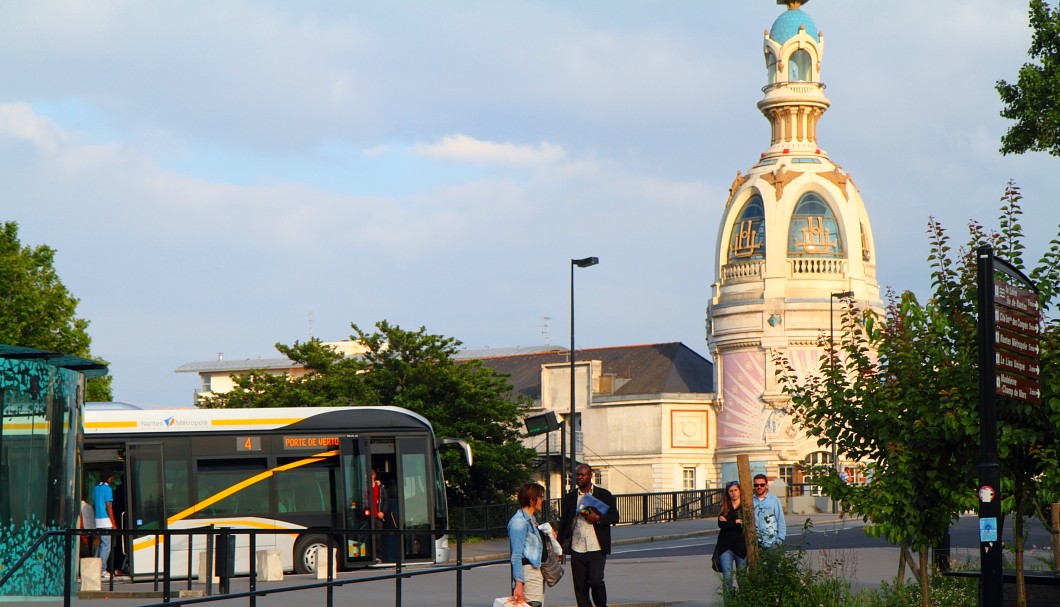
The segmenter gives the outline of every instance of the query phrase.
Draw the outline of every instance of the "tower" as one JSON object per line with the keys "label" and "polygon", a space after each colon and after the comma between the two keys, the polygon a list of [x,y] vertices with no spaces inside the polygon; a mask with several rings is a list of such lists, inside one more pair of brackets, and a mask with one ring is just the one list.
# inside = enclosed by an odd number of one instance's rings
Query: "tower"
{"label": "tower", "polygon": [[715,364],[717,400],[716,456],[721,480],[736,479],[736,455],[747,454],[755,471],[800,483],[798,463],[828,463],[832,456],[796,430],[785,410],[788,400],[776,383],[772,353],[782,351],[800,373],[817,373],[823,351],[818,340],[840,324],[839,315],[845,304],[838,296],[850,292],[859,305],[880,309],[873,235],[865,206],[851,176],[818,145],[816,124],[830,105],[820,78],[825,38],[802,7],[809,0],[777,0],[787,8],[764,35],[766,82],[758,107],[771,125],[770,146],[745,173],[738,171],[729,191],[717,238],[715,280],[707,310],[707,341]]}

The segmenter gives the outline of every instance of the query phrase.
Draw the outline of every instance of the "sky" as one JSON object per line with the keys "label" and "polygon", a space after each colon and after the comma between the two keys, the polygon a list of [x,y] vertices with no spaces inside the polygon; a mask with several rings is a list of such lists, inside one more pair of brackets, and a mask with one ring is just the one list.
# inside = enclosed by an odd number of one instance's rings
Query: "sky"
{"label": "sky", "polygon": [[[716,234],[735,171],[746,171],[769,146],[769,125],[756,108],[766,81],[762,34],[785,9],[772,0],[562,1],[358,1],[78,2],[16,0],[0,4],[0,220],[18,222],[22,244],[56,248],[56,269],[90,324],[93,353],[110,361],[115,401],[187,407],[194,397],[198,376],[172,371],[188,362],[276,357],[275,343],[349,338],[351,322],[368,329],[379,321],[456,338],[473,349],[570,344],[570,259],[597,255],[601,263],[575,274],[576,346],[582,348],[679,341],[708,358],[703,319],[716,273]],[[803,7],[826,38],[821,77],[832,105],[819,123],[818,142],[858,185],[873,224],[880,286],[927,296],[929,288],[927,221],[942,220],[956,245],[965,241],[970,219],[997,226],[999,200],[1010,178],[1022,188],[1028,257],[1037,259],[1060,230],[1060,159],[1039,153],[1002,157],[999,142],[1008,125],[994,87],[997,80],[1015,81],[1030,43],[1026,2],[986,0],[814,0]]]}

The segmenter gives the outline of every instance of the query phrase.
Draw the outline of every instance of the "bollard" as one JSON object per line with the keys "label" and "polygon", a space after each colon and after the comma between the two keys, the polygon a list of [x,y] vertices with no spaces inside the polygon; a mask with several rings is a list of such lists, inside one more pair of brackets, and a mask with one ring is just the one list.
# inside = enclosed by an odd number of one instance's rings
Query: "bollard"
{"label": "bollard", "polygon": [[[206,584],[208,580],[207,577],[208,567],[207,560],[208,556],[206,551],[198,552],[198,574],[197,578],[199,583]],[[215,574],[210,581],[214,584],[218,584],[218,579]]]}
{"label": "bollard", "polygon": [[[336,573],[336,560],[333,558],[329,558],[329,551],[327,547],[322,546],[318,546],[316,556],[316,579],[325,581],[328,577],[328,569],[331,569],[332,578]],[[334,555],[334,550],[331,554]]]}
{"label": "bollard", "polygon": [[262,549],[255,552],[257,579],[260,581],[283,581],[284,577],[279,549]]}
{"label": "bollard", "polygon": [[102,562],[100,558],[96,557],[85,557],[80,559],[80,565],[79,563],[81,582],[80,590],[85,591],[101,591],[101,582]]}

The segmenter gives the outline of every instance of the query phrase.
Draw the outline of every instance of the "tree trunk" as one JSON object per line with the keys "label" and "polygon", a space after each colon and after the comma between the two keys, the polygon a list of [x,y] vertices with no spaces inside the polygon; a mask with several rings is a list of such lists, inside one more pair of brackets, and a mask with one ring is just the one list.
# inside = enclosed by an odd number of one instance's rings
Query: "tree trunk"
{"label": "tree trunk", "polygon": [[907,546],[903,544],[900,549],[898,573],[896,577],[898,586],[904,585],[907,556],[906,550]]}
{"label": "tree trunk", "polygon": [[1054,566],[1054,571],[1060,571],[1060,503],[1053,503],[1051,506],[1051,530],[1052,546]]}
{"label": "tree trunk", "polygon": [[[737,455],[737,462],[741,491],[741,516],[747,550],[747,563],[750,568],[757,565],[758,549],[757,532],[753,507],[753,483],[748,455]],[[727,494],[722,499],[728,499]]]}
{"label": "tree trunk", "polygon": [[919,570],[918,575],[921,591],[921,607],[931,607],[930,594],[930,579],[929,556],[929,548],[925,547],[919,553]]}

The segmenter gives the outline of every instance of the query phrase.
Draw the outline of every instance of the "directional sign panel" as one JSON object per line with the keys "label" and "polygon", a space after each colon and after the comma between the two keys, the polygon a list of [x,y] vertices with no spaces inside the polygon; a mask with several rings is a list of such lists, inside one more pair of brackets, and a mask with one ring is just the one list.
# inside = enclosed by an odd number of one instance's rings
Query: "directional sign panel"
{"label": "directional sign panel", "polygon": [[1039,318],[1037,313],[1031,314],[1018,312],[1006,307],[1000,306],[995,306],[995,320],[998,325],[1006,328],[1014,332],[1037,338],[1039,334]]}
{"label": "directional sign panel", "polygon": [[1018,354],[1037,358],[1039,355],[1039,349],[1038,340],[1032,337],[1028,337],[1022,334],[1007,330],[998,327],[995,331],[995,344],[999,347]]}
{"label": "directional sign panel", "polygon": [[1031,379],[1039,379],[1040,365],[1038,358],[1025,357],[1001,350],[995,350],[996,366],[997,369],[1011,372],[1017,375]]}
{"label": "directional sign panel", "polygon": [[1037,297],[1033,291],[1002,282],[995,282],[995,304],[1003,305],[1012,309],[1037,316],[1039,310]]}
{"label": "directional sign panel", "polygon": [[1033,404],[1040,404],[1040,391],[1039,382],[1035,380],[1023,378],[1000,371],[996,372],[997,382],[996,394],[1013,398]]}

